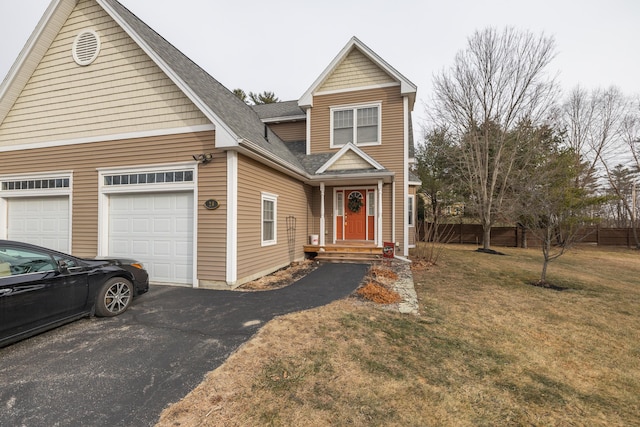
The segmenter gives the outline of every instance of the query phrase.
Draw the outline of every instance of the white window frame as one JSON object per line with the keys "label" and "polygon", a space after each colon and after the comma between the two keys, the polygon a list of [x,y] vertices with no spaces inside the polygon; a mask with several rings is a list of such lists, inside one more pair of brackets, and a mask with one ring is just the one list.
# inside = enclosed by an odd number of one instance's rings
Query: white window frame
{"label": "white window frame", "polygon": [[415,195],[410,195],[408,196],[407,217],[407,221],[408,227],[415,227]]}
{"label": "white window frame", "polygon": [[[381,145],[382,141],[381,133],[382,115],[382,101],[378,101],[373,103],[359,104],[336,106],[330,108],[330,148],[341,148],[348,144],[335,144],[334,137],[334,113],[338,111],[346,111],[348,110],[353,111],[353,135],[351,143],[357,146],[370,146]],[[378,112],[377,119],[378,119],[377,130],[377,141],[371,142],[359,143],[357,140],[357,134],[358,128],[357,124],[358,116],[358,110],[367,108],[377,108]]]}
{"label": "white window frame", "polygon": [[[261,192],[261,201],[260,205],[261,215],[261,246],[271,246],[277,244],[277,204],[278,196],[274,194],[267,193]],[[265,201],[272,202],[273,204],[273,239],[265,239],[264,230],[265,218],[265,211],[264,207]]]}

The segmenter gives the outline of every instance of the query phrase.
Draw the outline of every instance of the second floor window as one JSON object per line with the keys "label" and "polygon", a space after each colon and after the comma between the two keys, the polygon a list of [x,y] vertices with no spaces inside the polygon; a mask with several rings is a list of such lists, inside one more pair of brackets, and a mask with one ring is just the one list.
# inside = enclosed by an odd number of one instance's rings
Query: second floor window
{"label": "second floor window", "polygon": [[332,146],[342,146],[350,142],[357,145],[380,144],[380,106],[376,105],[344,108],[336,108],[332,109]]}

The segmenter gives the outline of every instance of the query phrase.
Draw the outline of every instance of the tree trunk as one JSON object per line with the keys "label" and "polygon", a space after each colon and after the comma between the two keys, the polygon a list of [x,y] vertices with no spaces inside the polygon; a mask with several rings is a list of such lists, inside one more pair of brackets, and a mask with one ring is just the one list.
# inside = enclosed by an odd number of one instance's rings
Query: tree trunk
{"label": "tree trunk", "polygon": [[542,284],[546,283],[546,279],[547,267],[549,262],[546,256],[545,256],[542,269],[540,281]]}
{"label": "tree trunk", "polygon": [[640,249],[640,242],[637,230],[637,228],[635,225],[635,223],[632,223],[632,235],[633,235],[636,247],[636,249]]}
{"label": "tree trunk", "polygon": [[490,248],[490,241],[491,227],[492,226],[483,224],[483,249],[485,250],[489,250]]}
{"label": "tree trunk", "polygon": [[545,234],[545,238],[542,243],[543,257],[544,259],[543,264],[540,281],[542,284],[546,283],[546,277],[547,269],[549,262],[549,256],[551,248],[551,241],[552,237],[550,232],[550,228],[548,227]]}

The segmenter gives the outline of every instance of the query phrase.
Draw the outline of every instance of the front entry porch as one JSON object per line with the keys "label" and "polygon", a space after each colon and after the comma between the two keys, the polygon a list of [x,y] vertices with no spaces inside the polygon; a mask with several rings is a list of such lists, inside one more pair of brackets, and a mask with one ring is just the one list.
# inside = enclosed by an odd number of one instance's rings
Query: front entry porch
{"label": "front entry porch", "polygon": [[320,245],[305,245],[304,250],[305,254],[310,257],[317,260],[337,262],[369,262],[378,261],[383,258],[383,248],[378,246],[373,242],[369,241],[355,240],[340,240],[335,243]]}
{"label": "front entry porch", "polygon": [[[364,183],[360,185],[325,187],[324,183],[320,184],[319,234],[319,246],[326,248],[339,246],[349,248],[364,246],[382,248],[382,228],[383,220],[382,216],[383,208],[382,204],[383,180],[378,180],[376,184]],[[347,248],[340,252],[348,252]]]}

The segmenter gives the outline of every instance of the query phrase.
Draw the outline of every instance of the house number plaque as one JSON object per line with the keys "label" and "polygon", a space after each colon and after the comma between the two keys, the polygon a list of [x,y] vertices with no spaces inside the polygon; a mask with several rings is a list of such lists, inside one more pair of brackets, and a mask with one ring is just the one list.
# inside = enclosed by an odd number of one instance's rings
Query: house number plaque
{"label": "house number plaque", "polygon": [[217,209],[220,205],[218,201],[214,199],[209,199],[204,202],[204,204],[205,208],[209,210],[213,210]]}

